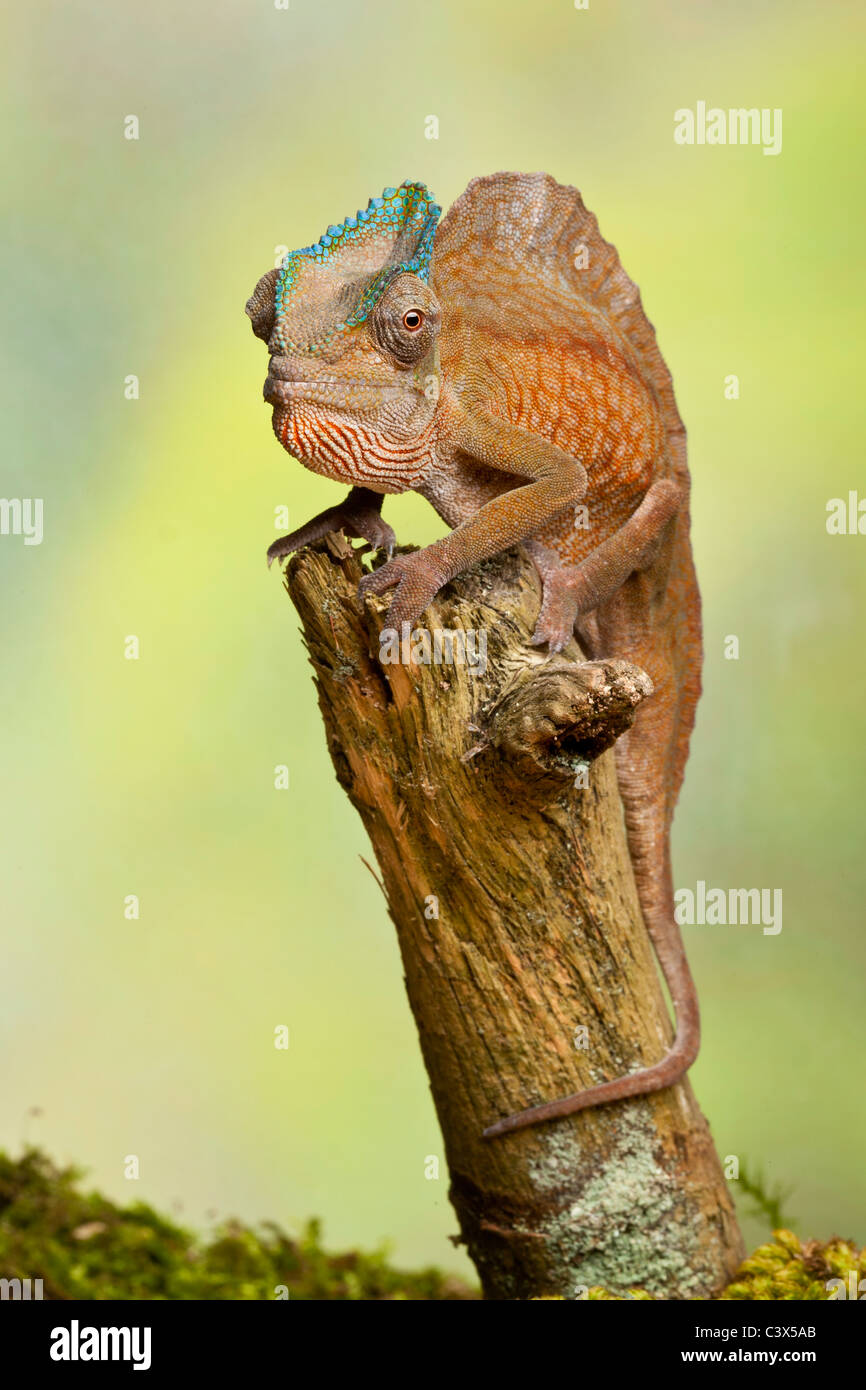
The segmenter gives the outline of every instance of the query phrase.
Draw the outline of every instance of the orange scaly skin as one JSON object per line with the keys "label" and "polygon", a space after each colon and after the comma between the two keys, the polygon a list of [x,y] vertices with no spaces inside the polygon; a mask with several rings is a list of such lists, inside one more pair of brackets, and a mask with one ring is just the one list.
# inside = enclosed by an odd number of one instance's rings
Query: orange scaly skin
{"label": "orange scaly skin", "polygon": [[[627,657],[650,674],[655,692],[616,746],[617,769],[640,905],[676,1009],[677,1033],[669,1052],[653,1066],[502,1119],[484,1131],[487,1137],[672,1084],[691,1066],[700,1045],[697,1001],[674,912],[668,838],[700,690],[700,605],[690,546],[685,436],[667,371],[633,285],[576,193],[545,176],[500,174],[473,181],[436,231],[429,286],[423,270],[406,273],[405,244],[369,319],[299,353],[299,334],[310,318],[328,321],[317,284],[294,290],[298,305],[284,317],[292,330],[289,354],[273,307],[274,273],[264,277],[248,307],[256,332],[268,341],[273,355],[265,396],[273,402],[277,436],[311,468],[356,484],[346,502],[270,548],[269,559],[279,558],[336,526],[392,549],[394,536],[378,515],[382,493],[417,488],[454,530],[426,550],[396,557],[365,578],[362,591],[381,593],[397,585],[387,625],[416,620],[443,583],[466,567],[523,541],[542,578],[543,601],[533,641],[557,652],[575,630],[590,658]],[[353,275],[361,254],[352,248],[341,269]]]}

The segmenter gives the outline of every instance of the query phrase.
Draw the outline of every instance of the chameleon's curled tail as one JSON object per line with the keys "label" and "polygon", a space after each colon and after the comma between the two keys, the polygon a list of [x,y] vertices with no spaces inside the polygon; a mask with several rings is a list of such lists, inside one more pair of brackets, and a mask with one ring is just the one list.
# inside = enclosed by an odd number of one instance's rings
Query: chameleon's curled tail
{"label": "chameleon's curled tail", "polygon": [[659,912],[645,913],[648,929],[676,1011],[677,1027],[673,1043],[661,1060],[652,1065],[611,1081],[602,1083],[573,1094],[510,1115],[483,1130],[483,1138],[489,1139],[549,1120],[565,1117],[584,1109],[664,1089],[676,1083],[688,1070],[698,1054],[700,1042],[700,1024],[697,994],[684,952],[679,929],[673,917],[673,903],[669,900]]}

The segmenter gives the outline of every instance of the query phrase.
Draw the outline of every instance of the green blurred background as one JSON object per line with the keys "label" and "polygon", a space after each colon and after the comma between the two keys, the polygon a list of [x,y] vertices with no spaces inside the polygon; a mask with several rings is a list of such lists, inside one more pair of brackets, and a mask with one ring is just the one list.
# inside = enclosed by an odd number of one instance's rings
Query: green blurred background
{"label": "green blurred background", "polygon": [[[864,537],[827,535],[825,503],[866,483],[862,459],[862,8],[842,3],[602,3],[579,12],[569,0],[411,5],[394,0],[168,4],[49,2],[6,19],[7,194],[4,496],[45,498],[44,544],[0,537],[3,744],[2,839],[3,965],[0,999],[4,1084],[0,1144],[16,1149],[25,1136],[90,1167],[93,1180],[115,1197],[172,1205],[202,1228],[214,1212],[293,1223],[321,1213],[330,1245],[392,1241],[399,1260],[467,1268],[445,1237],[456,1228],[443,1177],[425,1180],[425,1158],[442,1147],[403,987],[393,927],[360,856],[368,844],[331,771],[294,611],[263,557],[281,504],[297,525],[341,494],[279,450],[261,396],[267,353],[251,333],[242,306],[279,245],[302,246],[389,184],[418,177],[448,206],[476,173],[541,168],[578,187],[644,292],[690,433],[695,546],[706,614],[706,687],[675,832],[676,883],[784,889],[784,929],[777,937],[750,926],[685,928],[703,1003],[706,1042],[692,1078],[723,1155],[738,1154],[796,1190],[789,1204],[802,1235],[866,1235],[863,1070]],[[674,145],[673,111],[697,103],[784,108],[783,152]],[[408,496],[385,504],[402,541],[426,542],[440,532],[427,504]],[[274,765],[289,765],[291,790],[274,790]],[[140,1181],[123,1179],[125,1155],[140,1156]],[[140,895],[140,921],[124,919],[125,895]],[[140,141],[122,138],[126,115],[140,117]],[[290,1027],[289,1051],[273,1049],[275,1025]],[[140,637],[141,660],[124,660],[126,635]],[[140,376],[140,400],[123,398],[127,374]],[[739,636],[740,660],[723,659],[726,635]],[[724,399],[724,378],[739,375],[740,400]],[[439,140],[424,138],[429,114],[440,118]]]}

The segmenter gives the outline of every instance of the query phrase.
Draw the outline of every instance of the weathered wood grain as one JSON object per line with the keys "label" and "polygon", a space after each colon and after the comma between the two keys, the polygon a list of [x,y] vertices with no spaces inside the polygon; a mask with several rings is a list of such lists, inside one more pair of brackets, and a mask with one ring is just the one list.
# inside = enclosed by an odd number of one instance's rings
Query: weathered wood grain
{"label": "weathered wood grain", "polygon": [[649,1064],[661,1056],[672,1032],[632,879],[610,745],[651,687],[643,673],[623,662],[583,663],[576,644],[553,660],[528,645],[540,601],[534,571],[520,550],[484,563],[447,587],[423,617],[429,630],[466,630],[486,637],[486,670],[459,664],[385,664],[378,658],[385,602],[356,598],[361,560],[340,535],[291,559],[286,586],[302,620],[333,766],[370,836],[397,932],[408,991],[442,1131],[460,1228],[488,1298],[515,1299],[554,1293],[574,1299],[583,1286],[642,1287],[664,1297],[707,1297],[731,1279],[742,1256],[742,1242],[709,1131],[688,1082],[651,1097],[620,1102],[493,1140],[481,1139],[484,1127],[504,1115]]}

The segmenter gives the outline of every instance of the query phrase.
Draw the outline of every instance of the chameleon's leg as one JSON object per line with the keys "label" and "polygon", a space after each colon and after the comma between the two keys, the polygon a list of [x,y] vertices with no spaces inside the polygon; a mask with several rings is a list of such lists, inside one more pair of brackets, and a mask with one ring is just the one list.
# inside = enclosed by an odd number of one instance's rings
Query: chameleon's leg
{"label": "chameleon's leg", "polygon": [[538,531],[545,523],[581,499],[586,489],[586,473],[581,464],[556,446],[505,421],[482,413],[473,414],[458,408],[451,420],[451,440],[462,452],[492,468],[528,480],[526,484],[492,498],[446,536],[422,550],[396,557],[361,581],[360,594],[380,594],[398,585],[386,617],[388,625],[399,628],[402,622],[414,622],[445,583],[480,560],[491,557]]}
{"label": "chameleon's leg", "polygon": [[356,487],[351,490],[343,503],[329,508],[292,533],[273,542],[267,551],[268,565],[322,538],[330,532],[341,530],[348,536],[367,540],[374,548],[386,550],[390,559],[396,541],[394,530],[380,517],[383,495],[364,488]]}
{"label": "chameleon's leg", "polygon": [[577,566],[560,565],[551,551],[532,540],[525,545],[542,577],[543,600],[532,641],[534,645],[548,644],[551,652],[559,652],[571,637],[577,620],[608,601],[634,571],[644,569],[653,563],[666,526],[675,514],[684,496],[683,491],[673,480],[660,480],[650,487],[640,505],[623,526],[599,545]]}

